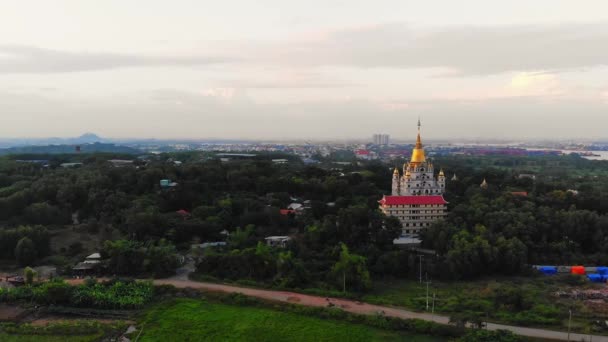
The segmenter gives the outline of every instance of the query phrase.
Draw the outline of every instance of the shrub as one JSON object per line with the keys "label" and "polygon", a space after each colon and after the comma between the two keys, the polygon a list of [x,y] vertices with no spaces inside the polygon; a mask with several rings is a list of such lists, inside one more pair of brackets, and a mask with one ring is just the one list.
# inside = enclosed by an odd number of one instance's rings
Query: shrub
{"label": "shrub", "polygon": [[31,268],[30,267],[26,267],[24,270],[24,276],[25,282],[27,285],[31,285],[33,282],[35,275],[36,277],[36,272]]}

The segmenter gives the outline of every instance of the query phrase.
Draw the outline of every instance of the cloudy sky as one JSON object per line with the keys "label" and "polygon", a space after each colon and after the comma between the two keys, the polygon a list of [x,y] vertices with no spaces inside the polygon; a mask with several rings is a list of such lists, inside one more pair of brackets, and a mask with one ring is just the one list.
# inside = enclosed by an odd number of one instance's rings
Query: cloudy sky
{"label": "cloudy sky", "polygon": [[52,1],[0,0],[0,137],[74,136],[91,131],[106,137],[312,139],[367,137],[376,132],[388,133],[399,140],[413,137],[417,118],[422,118],[426,138],[608,138],[608,2],[604,0],[441,1],[273,0],[246,1],[160,0],[56,0]]}

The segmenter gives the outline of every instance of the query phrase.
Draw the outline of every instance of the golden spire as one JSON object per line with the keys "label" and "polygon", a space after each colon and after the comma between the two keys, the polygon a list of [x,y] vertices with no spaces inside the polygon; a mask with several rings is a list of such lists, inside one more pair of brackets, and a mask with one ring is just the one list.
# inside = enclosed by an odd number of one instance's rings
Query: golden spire
{"label": "golden spire", "polygon": [[484,177],[483,181],[480,186],[482,189],[486,189],[488,188],[488,184],[485,178]]}
{"label": "golden spire", "polygon": [[397,167],[395,167],[394,170],[393,175],[399,175],[399,172]]}
{"label": "golden spire", "polygon": [[443,169],[440,169],[439,175],[440,177],[444,177],[445,175]]}
{"label": "golden spire", "polygon": [[421,141],[420,130],[421,125],[420,123],[420,119],[418,119],[418,131],[416,143],[415,147],[412,153],[411,159],[411,163],[422,163],[426,161],[426,160],[423,148]]}
{"label": "golden spire", "polygon": [[416,149],[422,149],[422,145],[421,141],[420,130],[421,127],[420,118],[418,118],[418,130],[416,144]]}

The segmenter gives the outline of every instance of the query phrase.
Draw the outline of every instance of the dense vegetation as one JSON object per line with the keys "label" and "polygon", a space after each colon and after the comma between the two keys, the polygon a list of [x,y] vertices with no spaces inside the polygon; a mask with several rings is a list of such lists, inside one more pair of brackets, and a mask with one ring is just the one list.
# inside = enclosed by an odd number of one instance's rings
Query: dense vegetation
{"label": "dense vegetation", "polygon": [[[390,166],[379,162],[356,162],[349,165],[331,166],[331,156],[320,166],[306,166],[291,156],[288,164],[273,164],[269,159],[275,156],[223,163],[206,155],[191,152],[137,158],[132,166],[114,168],[106,161],[117,156],[102,154],[84,154],[71,157],[84,164],[79,168],[58,167],[68,156],[55,156],[49,167],[18,161],[28,156],[0,158],[0,257],[27,266],[48,255],[62,254],[68,257],[87,253],[79,242],[55,251],[49,240],[66,226],[99,238],[98,248],[105,260],[106,272],[119,275],[169,276],[178,265],[177,253],[187,251],[194,242],[227,241],[227,247],[206,250],[198,259],[198,275],[233,280],[248,280],[279,287],[317,288],[363,292],[369,290],[373,280],[387,276],[405,277],[417,275],[419,268],[415,253],[395,248],[391,241],[400,234],[399,223],[393,218],[384,217],[377,209],[377,200],[390,189]],[[526,274],[529,264],[608,263],[608,167],[606,162],[590,161],[577,157],[460,157],[437,157],[434,165],[441,165],[448,175],[457,173],[459,180],[449,181],[446,196],[450,211],[447,221],[438,223],[422,235],[424,247],[435,250],[438,256],[424,258],[424,271],[431,278],[465,279],[494,274]],[[294,238],[286,248],[267,247],[262,241],[269,235],[287,235]],[[307,209],[297,214],[279,212],[293,202],[302,203]],[[161,187],[159,183],[163,178],[179,183],[174,187]],[[478,186],[485,177],[490,186],[484,191]],[[523,173],[535,175],[535,179],[518,176]],[[512,193],[526,191],[528,196]]]}
{"label": "dense vegetation", "polygon": [[[437,224],[423,234],[424,246],[435,250],[440,256],[436,262],[434,276],[445,278],[469,278],[482,275],[497,274],[505,275],[522,273],[528,264],[585,265],[608,265],[608,162],[589,161],[576,157],[563,157],[537,160],[515,169],[525,172],[530,168],[537,172],[536,179],[522,178],[510,168],[502,166],[507,160],[497,159],[493,168],[484,168],[477,172],[471,168],[473,176],[449,183],[447,198],[451,202],[448,220]],[[484,191],[478,185],[483,176],[491,185]],[[509,162],[526,162],[515,158]],[[528,192],[527,196],[519,195],[521,191]]]}
{"label": "dense vegetation", "polygon": [[153,298],[153,288],[150,282],[118,281],[112,281],[105,283],[90,281],[83,285],[73,286],[59,279],[55,279],[48,282],[7,289],[0,289],[0,302],[7,302],[11,303],[20,302],[36,303],[43,305],[59,305],[77,307],[108,309],[140,309]]}

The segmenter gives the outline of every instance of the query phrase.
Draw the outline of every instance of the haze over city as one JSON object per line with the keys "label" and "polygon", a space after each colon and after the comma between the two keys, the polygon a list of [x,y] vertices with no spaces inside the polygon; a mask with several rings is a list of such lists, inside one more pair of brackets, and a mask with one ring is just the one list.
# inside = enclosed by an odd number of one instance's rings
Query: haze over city
{"label": "haze over city", "polygon": [[121,138],[338,139],[369,137],[373,132],[386,132],[396,139],[413,140],[416,120],[422,116],[426,139],[493,138],[506,139],[571,138],[604,139],[608,105],[608,4],[604,1],[520,1],[500,2],[474,1],[368,1],[247,2],[237,1],[149,1],[143,2],[101,1],[1,1],[0,22],[0,137],[69,137],[92,131],[104,137]]}

